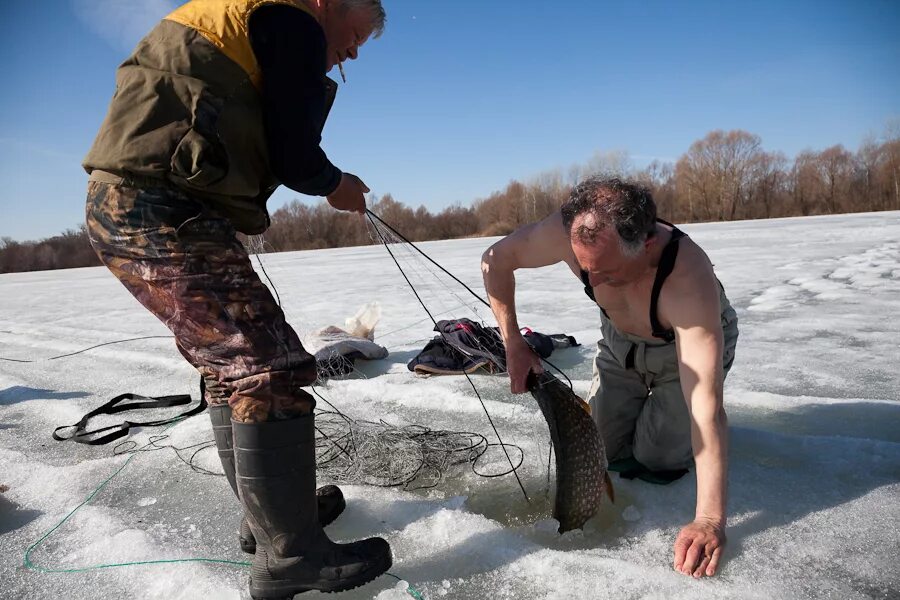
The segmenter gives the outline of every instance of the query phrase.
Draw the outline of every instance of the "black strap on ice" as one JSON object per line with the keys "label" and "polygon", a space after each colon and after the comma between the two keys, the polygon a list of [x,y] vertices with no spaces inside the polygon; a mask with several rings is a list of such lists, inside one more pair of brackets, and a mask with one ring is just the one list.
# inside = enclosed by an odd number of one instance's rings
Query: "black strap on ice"
{"label": "black strap on ice", "polygon": [[[189,405],[193,398],[188,394],[154,397],[148,397],[131,393],[122,394],[83,416],[81,420],[75,424],[56,428],[51,436],[58,441],[72,441],[88,445],[103,445],[128,435],[130,427],[142,427],[161,426],[181,420],[200,413],[207,408],[204,386],[201,377],[201,395],[198,405],[174,417],[148,421],[123,421],[122,423],[90,431],[86,430],[89,419],[99,415],[111,415],[131,410],[152,409]],[[60,430],[74,430],[68,435],[61,435]]]}
{"label": "black strap on ice", "polygon": [[672,227],[672,232],[670,240],[665,247],[662,252],[651,294],[649,314],[653,336],[668,342],[674,341],[675,337],[674,331],[662,327],[657,315],[657,305],[662,286],[667,278],[672,272],[678,252],[678,240],[686,236],[683,232],[669,222],[658,219],[659,222]]}

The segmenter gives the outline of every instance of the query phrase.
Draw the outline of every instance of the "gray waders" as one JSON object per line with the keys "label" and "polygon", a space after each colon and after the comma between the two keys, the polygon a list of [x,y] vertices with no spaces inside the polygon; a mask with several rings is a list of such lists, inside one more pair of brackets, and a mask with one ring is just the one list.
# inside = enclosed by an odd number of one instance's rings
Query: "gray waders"
{"label": "gray waders", "polygon": [[[592,414],[602,435],[610,462],[633,458],[651,471],[673,471],[689,468],[693,461],[690,415],[682,391],[675,343],[653,338],[644,338],[618,331],[607,318],[602,318],[602,338],[598,343],[598,351],[595,358],[590,399]],[[733,363],[738,335],[737,316],[722,290],[720,297],[724,338],[723,367],[726,376]]]}

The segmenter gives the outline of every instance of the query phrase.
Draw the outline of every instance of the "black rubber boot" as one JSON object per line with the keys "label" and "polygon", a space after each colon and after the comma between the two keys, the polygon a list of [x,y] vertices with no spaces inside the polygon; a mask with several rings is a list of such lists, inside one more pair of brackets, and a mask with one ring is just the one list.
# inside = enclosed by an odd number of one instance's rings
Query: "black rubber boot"
{"label": "black rubber boot", "polygon": [[392,564],[391,549],[383,538],[371,538],[346,544],[333,543],[326,535],[319,522],[315,492],[315,440],[314,417],[309,415],[291,420],[255,424],[232,422],[237,484],[246,515],[257,541],[257,551],[251,567],[250,594],[254,600],[281,600],[309,590],[332,592],[348,590],[367,583],[387,571]]}
{"label": "black rubber boot", "polygon": [[[227,404],[209,405],[209,412],[218,453],[227,479],[236,496],[238,492],[235,476],[235,468],[231,419],[231,407]],[[326,485],[316,490],[319,520],[322,527],[329,525],[346,509],[346,503],[341,490],[335,485]],[[252,554],[256,552],[256,541],[246,518],[242,517],[239,530],[239,540],[241,549],[245,552]]]}

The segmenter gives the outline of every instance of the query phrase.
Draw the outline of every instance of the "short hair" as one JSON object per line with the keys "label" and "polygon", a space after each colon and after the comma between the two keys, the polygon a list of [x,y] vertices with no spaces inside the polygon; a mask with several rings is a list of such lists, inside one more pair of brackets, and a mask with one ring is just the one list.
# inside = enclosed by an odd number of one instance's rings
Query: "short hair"
{"label": "short hair", "polygon": [[386,13],[383,7],[381,0],[338,0],[340,4],[340,8],[345,12],[356,8],[368,10],[372,16],[373,34],[373,38],[377,38],[381,36],[385,29],[386,17]]}
{"label": "short hair", "polygon": [[[646,240],[656,234],[656,207],[649,189],[638,184],[624,181],[617,178],[592,177],[577,185],[561,208],[563,223],[571,239],[584,244],[593,244],[598,235],[609,226],[613,226],[618,235],[621,248],[624,254],[631,256],[636,255]],[[595,217],[588,223],[581,223],[573,229],[574,220],[581,215],[591,215]]]}

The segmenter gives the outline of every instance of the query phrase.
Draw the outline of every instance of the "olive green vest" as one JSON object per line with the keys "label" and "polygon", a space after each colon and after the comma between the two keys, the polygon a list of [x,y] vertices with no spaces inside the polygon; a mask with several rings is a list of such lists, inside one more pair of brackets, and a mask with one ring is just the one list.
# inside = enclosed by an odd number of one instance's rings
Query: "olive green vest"
{"label": "olive green vest", "polygon": [[[107,115],[83,166],[95,181],[119,176],[139,187],[160,183],[174,186],[211,204],[217,211],[228,217],[239,231],[250,234],[262,233],[268,225],[267,199],[279,184],[269,165],[260,91],[261,75],[249,40],[248,23],[253,10],[265,4],[286,4],[313,14],[301,0],[192,0],[163,19],[141,42],[116,72],[116,89]],[[328,77],[329,109],[337,86]],[[319,126],[325,126],[326,111]]]}

